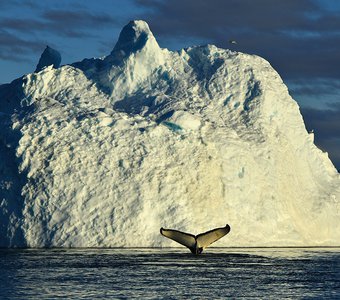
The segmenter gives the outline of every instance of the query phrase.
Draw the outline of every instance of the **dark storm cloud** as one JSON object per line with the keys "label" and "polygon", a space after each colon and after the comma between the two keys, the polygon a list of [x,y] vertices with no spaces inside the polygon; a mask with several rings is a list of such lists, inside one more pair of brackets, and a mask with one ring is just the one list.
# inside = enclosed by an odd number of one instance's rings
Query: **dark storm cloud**
{"label": "dark storm cloud", "polygon": [[81,26],[74,27],[72,26],[65,26],[65,23],[62,27],[56,22],[48,22],[45,20],[20,19],[19,19],[5,19],[0,22],[0,26],[10,31],[15,31],[20,33],[24,35],[33,34],[43,32],[47,32],[56,34],[60,36],[74,38],[91,37],[92,34],[83,30]]}
{"label": "dark storm cloud", "polygon": [[173,24],[174,29],[200,33],[202,28],[211,27],[223,27],[236,25],[239,27],[252,25],[254,28],[269,29],[268,25],[276,27],[286,27],[287,23],[286,16],[288,11],[292,16],[289,21],[289,25],[294,28],[302,21],[297,16],[299,11],[313,12],[317,7],[308,0],[297,1],[247,0],[213,0],[209,1],[203,0],[174,0],[170,1],[154,0],[135,0],[140,5],[155,9],[154,18],[161,20],[165,18],[166,23],[159,24],[160,29],[166,32],[168,27],[166,24]]}
{"label": "dark storm cloud", "polygon": [[105,25],[111,24],[117,24],[117,20],[108,15],[103,13],[101,14],[95,14],[88,12],[84,10],[71,11],[63,10],[50,10],[43,13],[43,17],[48,23],[52,28],[56,27],[55,29],[61,26],[66,27],[74,26],[78,28],[94,28],[92,27],[99,28]]}
{"label": "dark storm cloud", "polygon": [[21,6],[32,8],[36,8],[40,6],[35,2],[32,0],[10,0],[12,1],[4,0],[0,0],[0,8],[3,9],[11,7],[20,6]]}
{"label": "dark storm cloud", "polygon": [[179,33],[183,33],[209,37],[216,34],[220,35],[220,30],[222,29],[228,32],[237,32],[241,30],[252,32],[264,30],[267,32],[275,32],[278,30],[305,30],[310,29],[310,21],[315,14],[319,15],[319,7],[311,0],[302,0],[298,1],[294,0],[281,1],[265,0],[213,0],[209,1],[201,0],[176,0],[168,1],[146,0],[136,0],[137,4],[147,7],[152,7],[154,12],[151,16],[151,21],[157,28],[158,32],[166,34],[172,31]]}
{"label": "dark storm cloud", "polygon": [[68,37],[77,37],[92,36],[92,33],[87,33],[97,29],[99,29],[106,25],[112,25],[116,24],[116,20],[110,16],[105,14],[95,14],[84,11],[50,10],[43,13],[40,19],[18,18],[6,18],[0,21],[1,28],[8,30],[13,30],[25,34],[29,32],[37,32],[46,31]]}
{"label": "dark storm cloud", "polygon": [[221,47],[231,47],[228,43],[228,39],[236,39],[239,44],[233,48],[239,51],[261,55],[270,61],[283,77],[291,78],[308,77],[340,77],[340,70],[334,62],[340,60],[340,54],[338,50],[340,46],[340,16],[338,12],[327,11],[318,5],[316,1],[310,0],[288,0],[284,1],[262,0],[174,0],[170,1],[156,0],[135,0],[139,5],[151,9],[146,12],[145,16],[155,34],[164,37],[183,36],[204,38]]}
{"label": "dark storm cloud", "polygon": [[272,0],[212,0],[208,1],[204,0],[174,0],[170,1],[160,0],[136,0],[136,3],[147,8],[152,8],[152,13],[146,12],[160,33],[169,34],[174,31],[179,33],[184,32],[190,34],[211,36],[211,33],[215,33],[221,29],[225,29],[229,31],[236,31],[243,30],[252,32],[261,30],[275,32],[284,30],[303,31],[337,31],[340,25],[339,12],[331,12],[327,11],[321,7],[313,0],[288,0],[284,1]]}
{"label": "dark storm cloud", "polygon": [[331,159],[339,171],[340,169],[340,120],[340,103],[335,104],[330,104],[328,109],[320,110],[322,109],[306,108],[302,108],[301,112],[305,121],[306,127],[309,131],[314,130],[315,134],[315,143],[323,150],[328,152]]}
{"label": "dark storm cloud", "polygon": [[50,10],[44,11],[34,18],[4,18],[0,19],[0,41],[1,45],[0,52],[0,58],[6,60],[23,60],[34,51],[41,51],[43,43],[36,38],[43,32],[52,33],[57,36],[62,36],[68,38],[87,38],[95,36],[95,30],[99,30],[105,26],[114,26],[117,21],[106,13],[98,14],[79,9],[77,11],[59,10]]}
{"label": "dark storm cloud", "polygon": [[27,19],[19,18],[21,19],[7,18],[3,18],[0,22],[1,29],[2,28],[8,30],[22,31],[29,32],[34,31],[38,29],[41,29],[44,24],[42,21],[39,21],[31,19]]}
{"label": "dark storm cloud", "polygon": [[0,59],[7,60],[22,61],[27,60],[27,55],[28,55],[36,51],[40,51],[43,43],[36,41],[31,41],[20,38],[13,34],[7,32],[3,30],[0,30]]}

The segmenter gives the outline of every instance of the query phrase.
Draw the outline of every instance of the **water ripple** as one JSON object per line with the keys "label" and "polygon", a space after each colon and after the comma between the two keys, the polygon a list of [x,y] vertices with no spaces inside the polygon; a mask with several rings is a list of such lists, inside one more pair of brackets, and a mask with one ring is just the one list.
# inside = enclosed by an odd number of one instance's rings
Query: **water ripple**
{"label": "water ripple", "polygon": [[56,249],[48,250],[0,250],[0,268],[1,272],[0,291],[0,299],[130,299],[134,298],[145,299],[218,299],[234,298],[243,299],[253,298],[270,299],[288,299],[311,298],[333,299],[340,298],[340,249],[211,249],[198,257],[182,249],[109,249],[65,250]]}

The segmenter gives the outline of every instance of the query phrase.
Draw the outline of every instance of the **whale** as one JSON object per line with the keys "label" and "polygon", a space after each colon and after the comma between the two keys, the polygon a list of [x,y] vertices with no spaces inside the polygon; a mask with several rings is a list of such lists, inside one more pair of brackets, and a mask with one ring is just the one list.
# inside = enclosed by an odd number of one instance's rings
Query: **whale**
{"label": "whale", "polygon": [[210,230],[206,232],[195,235],[177,230],[160,228],[160,232],[163,236],[168,238],[188,248],[192,253],[197,255],[202,253],[204,249],[224,236],[230,232],[230,227],[227,223],[225,227],[217,228]]}

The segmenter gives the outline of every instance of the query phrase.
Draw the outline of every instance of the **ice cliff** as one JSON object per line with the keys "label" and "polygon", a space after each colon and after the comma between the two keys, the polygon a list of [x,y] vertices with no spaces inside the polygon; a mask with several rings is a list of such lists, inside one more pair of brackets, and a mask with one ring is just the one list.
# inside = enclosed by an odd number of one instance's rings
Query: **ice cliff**
{"label": "ice cliff", "polygon": [[174,243],[161,237],[158,230],[161,226],[195,233],[230,224],[231,233],[213,245],[220,246],[340,246],[340,177],[327,155],[313,144],[313,134],[307,132],[297,104],[290,96],[280,77],[267,61],[260,57],[218,48],[212,45],[194,47],[174,52],[159,47],[147,24],[142,21],[132,21],[124,28],[114,49],[106,58],[90,59],[57,68],[50,66],[0,87],[0,247],[129,247],[178,246]]}

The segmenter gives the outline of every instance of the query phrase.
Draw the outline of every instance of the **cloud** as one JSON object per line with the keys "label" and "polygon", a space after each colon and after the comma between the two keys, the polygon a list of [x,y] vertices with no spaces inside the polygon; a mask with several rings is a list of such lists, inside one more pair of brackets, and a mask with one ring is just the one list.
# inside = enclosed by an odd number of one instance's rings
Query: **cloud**
{"label": "cloud", "polygon": [[336,166],[339,171],[340,169],[340,121],[340,102],[335,104],[330,104],[328,109],[302,108],[301,112],[305,121],[306,126],[309,131],[314,130],[315,136],[315,143],[323,150],[328,152],[331,159]]}
{"label": "cloud", "polygon": [[190,35],[194,35],[210,37],[213,35],[220,36],[225,32],[255,32],[263,30],[267,32],[276,32],[279,30],[285,30],[308,29],[309,16],[320,9],[312,0],[302,0],[298,1],[290,0],[285,1],[251,0],[213,0],[209,1],[201,0],[174,0],[170,1],[148,0],[135,0],[138,4],[149,8],[153,8],[153,13],[149,14],[150,20],[160,34],[182,33]]}
{"label": "cloud", "polygon": [[[104,12],[100,13],[94,13],[78,6],[76,10],[67,10],[49,9],[45,10],[41,7],[28,6],[34,11],[27,17],[23,17],[19,14],[15,17],[9,17],[10,14],[4,14],[0,21],[0,59],[15,61],[19,60],[23,61],[27,60],[27,57],[33,53],[41,52],[48,39],[48,44],[53,44],[53,40],[60,38],[84,39],[96,37],[98,31],[106,27],[114,27],[117,23],[117,19]],[[26,5],[31,4],[27,0]]]}
{"label": "cloud", "polygon": [[329,78],[322,78],[314,80],[294,80],[287,82],[290,87],[290,92],[297,96],[310,96],[314,97],[319,96],[323,96],[329,98],[329,96],[333,96],[337,97],[340,102],[340,81],[335,79]]}
{"label": "cloud", "polygon": [[74,11],[64,10],[49,10],[42,13],[39,18],[29,19],[31,18],[3,18],[0,22],[1,29],[2,28],[9,31],[15,31],[27,35],[27,33],[52,32],[58,35],[74,38],[78,38],[86,36],[91,36],[93,31],[101,28],[106,25],[116,25],[117,20],[106,14],[96,14],[81,10]]}
{"label": "cloud", "polygon": [[22,7],[34,8],[34,9],[39,7],[39,5],[38,3],[33,1],[34,0],[10,0],[12,1],[4,0],[0,0],[0,7],[1,9],[5,9],[13,7],[21,6]]}
{"label": "cloud", "polygon": [[36,51],[41,51],[43,43],[38,41],[31,41],[23,39],[18,37],[14,34],[9,33],[3,30],[0,30],[0,45],[1,43],[0,51],[0,59],[7,60],[19,61],[23,61],[27,60],[27,56],[32,53]]}
{"label": "cloud", "polygon": [[50,28],[55,30],[61,27],[64,28],[69,28],[72,26],[76,28],[89,28],[93,29],[95,28],[99,28],[105,25],[117,25],[117,20],[109,15],[105,13],[96,14],[83,10],[72,11],[70,10],[48,10],[43,13],[42,17],[46,21]]}
{"label": "cloud", "polygon": [[9,18],[3,18],[0,22],[1,29],[2,28],[8,30],[23,31],[30,32],[39,29],[41,30],[42,26],[44,26],[44,22],[31,19],[27,19],[19,18],[21,19]]}

